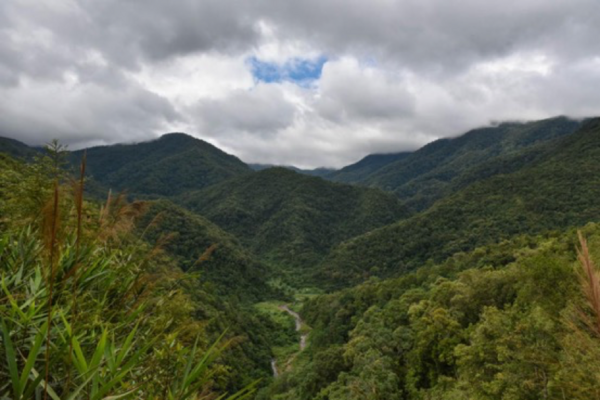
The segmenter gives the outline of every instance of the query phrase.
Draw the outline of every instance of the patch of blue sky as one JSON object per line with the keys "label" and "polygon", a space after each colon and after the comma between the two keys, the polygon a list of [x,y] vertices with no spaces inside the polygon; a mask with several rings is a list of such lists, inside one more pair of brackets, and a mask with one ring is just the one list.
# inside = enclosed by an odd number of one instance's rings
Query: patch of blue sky
{"label": "patch of blue sky", "polygon": [[287,81],[292,82],[301,86],[310,86],[321,77],[323,66],[327,61],[327,57],[323,56],[311,59],[295,58],[288,60],[284,63],[276,63],[263,61],[253,56],[246,59],[253,76],[256,80],[268,83],[273,83]]}

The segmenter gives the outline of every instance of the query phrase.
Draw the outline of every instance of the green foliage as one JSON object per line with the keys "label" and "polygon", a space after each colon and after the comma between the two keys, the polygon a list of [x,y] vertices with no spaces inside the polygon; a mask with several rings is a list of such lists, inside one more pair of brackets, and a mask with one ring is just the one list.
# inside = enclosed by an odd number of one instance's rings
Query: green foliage
{"label": "green foliage", "polygon": [[225,230],[232,233],[264,260],[281,268],[294,268],[294,274],[307,276],[306,269],[313,266],[337,243],[359,234],[395,221],[406,216],[406,210],[394,197],[379,191],[332,183],[319,178],[305,176],[282,168],[271,168],[251,175],[232,179],[201,191],[188,193],[180,199],[182,204],[204,216]]}
{"label": "green foliage", "polygon": [[222,296],[233,296],[243,301],[257,301],[281,295],[266,283],[272,273],[268,267],[253,258],[239,243],[237,239],[201,216],[192,213],[165,200],[149,202],[148,210],[138,222],[138,232],[147,240],[176,257],[179,265],[184,271],[199,272],[205,281],[209,281],[215,285],[217,293]]}
{"label": "green foliage", "polygon": [[32,159],[39,154],[39,149],[32,148],[16,140],[8,138],[0,137],[0,152],[15,158],[22,159]]}
{"label": "green foliage", "polygon": [[336,171],[331,172],[323,177],[327,179],[338,182],[347,183],[361,183],[366,180],[377,171],[388,165],[401,160],[409,156],[412,153],[406,152],[401,153],[383,154],[373,154],[367,156],[355,163]]}
{"label": "green foliage", "polygon": [[[536,237],[519,237],[511,241],[456,255],[442,264],[425,266],[417,271],[392,280],[372,280],[354,288],[318,297],[308,302],[302,312],[313,328],[308,354],[310,359],[269,388],[270,398],[301,399],[549,399],[588,399],[597,396],[597,379],[600,363],[594,356],[600,347],[600,338],[582,322],[574,307],[587,301],[578,279],[579,266],[575,260],[576,235],[572,231],[564,235]],[[600,227],[590,224],[584,231],[597,260],[600,255]]]}
{"label": "green foliage", "polygon": [[514,173],[499,175],[475,183],[455,194],[442,200],[426,211],[400,222],[371,232],[337,246],[322,264],[321,278],[329,280],[336,287],[363,281],[373,275],[382,277],[398,275],[418,267],[431,258],[438,263],[455,253],[502,240],[523,233],[535,233],[556,229],[563,229],[597,220],[600,215],[600,165],[597,161],[600,157],[600,121],[596,119],[589,121],[578,131],[558,141],[542,159]]}
{"label": "green foliage", "polygon": [[[94,180],[109,188],[120,191],[125,190],[129,193],[139,195],[154,195],[167,196],[176,195],[189,190],[202,188],[235,176],[251,173],[251,169],[236,157],[227,154],[207,143],[184,134],[167,134],[156,140],[136,144],[95,147],[87,149],[88,169]],[[82,155],[83,151],[72,152],[72,159],[76,165]]]}
{"label": "green foliage", "polygon": [[10,221],[15,224],[22,226],[30,222],[29,217],[33,217],[36,222],[41,222],[42,212],[51,197],[55,183],[61,184],[68,181],[68,175],[65,171],[66,157],[66,150],[55,141],[45,147],[45,152],[36,152],[31,163],[26,163],[22,160],[18,160],[4,154],[0,153],[0,227],[5,226]]}
{"label": "green foliage", "polygon": [[[207,329],[208,325],[195,317],[198,307],[189,290],[189,281],[196,278],[182,274],[169,258],[155,252],[131,233],[133,222],[143,208],[139,203],[127,204],[121,198],[111,199],[100,211],[94,203],[81,203],[82,187],[63,184],[70,181],[62,169],[62,148],[54,143],[48,155],[26,165],[7,158],[2,158],[2,231],[0,235],[0,282],[3,294],[0,298],[0,397],[19,399],[49,397],[53,399],[156,398],[184,399],[195,398],[200,394],[217,394],[241,384],[242,380],[221,363],[234,348],[230,346],[236,337],[221,340]],[[251,385],[231,398],[241,398],[252,393]]]}
{"label": "green foliage", "polygon": [[426,209],[437,200],[455,192],[469,183],[502,173],[512,172],[533,161],[548,143],[572,133],[579,128],[580,122],[561,117],[528,123],[503,123],[496,127],[491,127],[474,130],[454,139],[440,139],[410,154],[402,153],[384,158],[380,156],[368,157],[360,162],[328,176],[335,180],[339,179],[345,182],[380,188],[394,192],[411,207],[420,210]]}
{"label": "green foliage", "polygon": [[271,346],[273,350],[273,357],[277,360],[277,364],[280,369],[284,368],[288,361],[299,349],[299,335],[295,328],[295,322],[292,316],[280,309],[281,302],[277,301],[257,303],[255,306],[260,313],[268,317],[276,326],[275,333],[271,338]]}
{"label": "green foliage", "polygon": [[[154,270],[159,266],[145,265],[145,260],[132,249],[114,250],[91,243],[77,247],[71,238],[55,250],[59,255],[53,263],[44,253],[44,247],[33,230],[24,230],[16,236],[7,233],[0,237],[0,266],[3,297],[0,302],[4,355],[0,362],[0,381],[13,384],[0,386],[0,393],[15,399],[25,399],[46,392],[54,399],[82,398],[102,399],[108,396],[155,398],[189,398],[200,391],[210,390],[217,369],[209,365],[223,351],[222,346],[210,348],[191,348],[188,337],[204,337],[201,327],[194,324],[189,313],[191,301],[173,291],[173,280],[162,278],[167,287],[158,286],[150,291],[144,283],[150,275],[159,276],[164,273]],[[171,377],[183,375],[189,366],[195,368],[186,381],[174,386]]]}

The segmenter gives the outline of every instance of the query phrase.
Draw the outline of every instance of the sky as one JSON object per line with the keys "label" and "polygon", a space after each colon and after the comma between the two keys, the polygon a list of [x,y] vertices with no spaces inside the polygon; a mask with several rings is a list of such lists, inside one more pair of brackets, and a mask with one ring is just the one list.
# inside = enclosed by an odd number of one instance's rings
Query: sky
{"label": "sky", "polygon": [[247,162],[317,167],[341,167],[370,154],[413,150],[438,138],[456,136],[468,130],[502,121],[533,120],[562,115],[580,118],[600,114],[600,1],[592,0],[188,0],[0,0],[0,134],[38,146],[56,137],[73,149],[96,145],[150,140],[168,132],[184,132],[208,141]]}

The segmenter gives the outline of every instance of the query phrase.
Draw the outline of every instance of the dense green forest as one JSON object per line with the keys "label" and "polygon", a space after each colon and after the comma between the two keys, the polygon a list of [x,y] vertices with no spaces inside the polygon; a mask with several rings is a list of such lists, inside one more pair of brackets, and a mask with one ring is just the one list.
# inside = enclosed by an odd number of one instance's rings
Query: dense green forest
{"label": "dense green forest", "polygon": [[578,131],[556,142],[540,157],[515,172],[496,175],[476,182],[438,202],[426,211],[399,222],[368,233],[337,246],[323,262],[319,270],[321,278],[330,281],[337,287],[363,281],[370,276],[394,276],[417,268],[429,259],[441,261],[455,253],[468,250],[522,233],[534,233],[582,225],[600,218],[600,139],[600,120],[594,119],[589,121]]}
{"label": "dense green forest", "polygon": [[271,168],[250,175],[232,179],[196,192],[190,192],[177,199],[181,204],[207,218],[225,230],[235,235],[264,260],[284,268],[293,267],[296,273],[302,274],[302,269],[312,267],[337,243],[408,216],[406,208],[392,195],[376,190],[331,183],[319,178],[302,175],[283,168]]}
{"label": "dense green forest", "polygon": [[247,301],[258,301],[282,296],[267,285],[267,281],[273,274],[269,267],[258,261],[242,247],[237,239],[201,216],[190,212],[166,200],[148,202],[148,209],[138,222],[138,232],[151,243],[158,243],[178,260],[178,265],[185,271],[198,272],[212,284],[221,295],[240,298]]}
{"label": "dense green forest", "polygon": [[361,183],[361,184],[377,171],[389,164],[403,159],[411,155],[410,151],[401,153],[383,154],[372,154],[367,156],[355,163],[347,166],[339,170],[333,171],[323,176],[328,179],[339,182],[348,183]]}
{"label": "dense green forest", "polygon": [[248,164],[250,168],[256,171],[261,171],[266,169],[275,168],[279,167],[284,168],[303,174],[311,176],[315,176],[324,177],[336,171],[335,169],[327,168],[303,169],[297,167],[291,166],[284,166],[268,164]]}
{"label": "dense green forest", "polygon": [[[250,168],[236,157],[225,153],[208,143],[185,134],[174,133],[164,135],[158,140],[136,144],[93,147],[85,150],[88,156],[88,173],[97,182],[116,191],[125,191],[137,195],[156,195],[169,196],[179,194],[187,190],[201,188],[235,176],[251,172]],[[84,151],[74,151],[71,160],[77,165]]]}
{"label": "dense green forest", "polygon": [[463,187],[465,182],[471,182],[496,174],[506,173],[517,168],[520,164],[513,163],[513,158],[523,156],[523,152],[535,153],[538,147],[570,134],[579,128],[580,122],[562,117],[528,123],[503,123],[496,127],[477,129],[456,138],[437,140],[412,153],[404,153],[385,156],[368,157],[360,162],[328,175],[331,179],[371,186],[393,191],[411,207],[420,210],[426,209],[439,199]]}
{"label": "dense green forest", "polygon": [[107,398],[182,399],[252,398],[257,400],[600,399],[600,273],[594,263],[600,260],[600,118],[574,121],[563,117],[528,123],[506,123],[434,142],[415,152],[371,156],[338,171],[297,171],[287,168],[249,166],[209,144],[183,134],[169,134],[152,142],[98,147],[71,153],[54,141],[45,150],[0,138],[0,348],[0,398],[102,399]]}
{"label": "dense green forest", "polygon": [[[381,281],[374,279],[356,287],[316,298],[305,305],[302,313],[313,328],[309,345],[293,371],[281,377],[258,397],[265,399],[379,399],[597,399],[600,395],[597,382],[600,377],[600,273],[591,260],[600,260],[600,230],[598,225],[590,225],[582,229],[592,251],[589,256],[574,232],[541,236],[522,236],[494,245],[480,248],[468,253],[459,253],[438,265],[425,264],[419,269],[400,278]],[[579,245],[582,260],[577,261],[576,249]]]}

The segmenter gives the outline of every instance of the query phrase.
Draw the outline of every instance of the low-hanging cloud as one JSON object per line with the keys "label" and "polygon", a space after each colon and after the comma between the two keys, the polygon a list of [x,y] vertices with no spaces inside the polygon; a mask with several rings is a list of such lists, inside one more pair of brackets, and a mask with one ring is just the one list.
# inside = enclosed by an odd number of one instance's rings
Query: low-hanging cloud
{"label": "low-hanging cloud", "polygon": [[[342,166],[369,153],[411,150],[439,137],[454,136],[466,130],[500,120],[534,119],[563,114],[578,117],[599,114],[600,98],[600,4],[597,0],[509,0],[501,2],[426,0],[310,0],[291,2],[272,0],[243,1],[229,0],[151,0],[55,1],[15,0],[0,2],[0,133],[35,145],[56,137],[75,148],[95,144],[146,140],[168,131],[183,130],[212,142],[250,162],[294,164],[301,166]],[[272,79],[257,67],[275,67],[276,76]]]}

